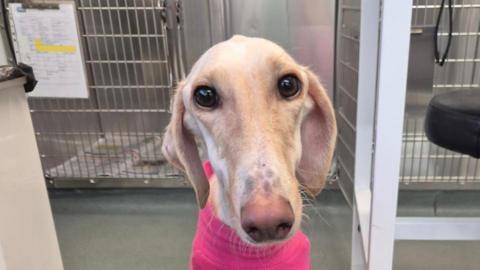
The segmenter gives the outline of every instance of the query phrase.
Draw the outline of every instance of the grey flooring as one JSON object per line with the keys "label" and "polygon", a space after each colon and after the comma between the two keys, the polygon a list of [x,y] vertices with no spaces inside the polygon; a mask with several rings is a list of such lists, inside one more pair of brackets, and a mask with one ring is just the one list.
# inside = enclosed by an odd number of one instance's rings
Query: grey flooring
{"label": "grey flooring", "polygon": [[[193,193],[186,189],[130,190],[100,190],[54,191],[50,193],[52,207],[64,264],[66,270],[165,270],[187,269],[191,243],[194,234],[197,210],[194,201]],[[309,218],[305,219],[304,230],[310,237],[312,244],[312,259],[313,269],[349,269],[350,259],[351,210],[339,191],[323,191],[317,199],[305,207]],[[476,270],[480,269],[480,242],[470,242],[398,241],[395,246],[394,270],[426,269],[447,270],[455,269]],[[480,194],[475,192],[401,192],[398,215],[409,216],[432,216],[436,215],[453,216],[480,216]]]}

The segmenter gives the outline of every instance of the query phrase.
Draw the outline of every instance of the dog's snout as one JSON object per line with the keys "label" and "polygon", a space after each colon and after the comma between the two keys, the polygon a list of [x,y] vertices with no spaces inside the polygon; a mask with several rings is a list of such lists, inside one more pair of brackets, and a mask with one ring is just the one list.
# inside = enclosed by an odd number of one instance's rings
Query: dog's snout
{"label": "dog's snout", "polygon": [[257,195],[243,206],[241,210],[241,224],[243,229],[254,241],[258,243],[276,240],[281,240],[286,238],[290,231],[294,222],[294,214],[290,203],[284,198],[280,196],[273,196],[265,197]]}

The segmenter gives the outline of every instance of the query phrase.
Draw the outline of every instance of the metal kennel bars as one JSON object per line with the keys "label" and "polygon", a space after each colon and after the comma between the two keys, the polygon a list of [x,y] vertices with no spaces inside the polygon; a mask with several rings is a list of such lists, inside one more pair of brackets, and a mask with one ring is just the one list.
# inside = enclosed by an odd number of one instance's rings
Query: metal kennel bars
{"label": "metal kennel bars", "polygon": [[169,118],[170,95],[175,82],[182,74],[183,68],[179,59],[179,38],[178,31],[181,30],[177,2],[160,0],[80,0],[76,2],[85,62],[88,74],[90,99],[30,98],[29,102],[45,175],[50,185],[56,187],[77,186],[99,187],[116,186],[132,187],[145,186],[183,186],[187,183],[179,172],[167,165],[160,151],[163,130]]}
{"label": "metal kennel bars", "polygon": [[352,235],[352,253],[351,270],[392,270],[394,245],[395,240],[480,240],[480,218],[418,217],[397,217],[397,201],[400,183],[398,179],[402,168],[403,135],[404,117],[408,116],[409,104],[407,86],[410,78],[408,70],[409,52],[412,53],[411,34],[412,1],[378,0],[374,1],[362,1],[356,8],[358,14],[356,18],[360,21],[358,50],[354,53],[358,56],[356,118],[353,134],[356,145],[353,160],[352,178],[353,182],[352,195],[353,214]]}
{"label": "metal kennel bars", "polygon": [[[433,63],[433,32],[439,13],[441,0],[414,0],[412,10],[412,36],[410,50],[410,64],[408,76],[406,109],[403,138],[401,174],[400,179],[402,189],[410,188],[417,189],[480,189],[480,160],[447,150],[429,142],[423,132],[423,125],[425,114],[425,110],[430,99],[435,95],[449,91],[468,89],[480,89],[480,0],[461,0],[453,1],[452,11],[453,21],[451,45],[445,65],[441,66]],[[446,48],[449,34],[448,19],[448,5],[445,4],[438,33],[438,41],[440,50]]]}
{"label": "metal kennel bars", "polygon": [[[433,33],[442,0],[413,0],[412,5],[411,34],[404,125],[402,140],[401,163],[399,180],[401,189],[431,190],[458,189],[480,189],[480,161],[439,147],[429,142],[424,134],[423,125],[427,104],[434,95],[448,91],[467,89],[480,89],[480,27],[480,1],[453,1],[453,23],[451,47],[445,66],[436,65],[433,60]],[[358,124],[365,124],[361,114],[371,115],[374,107],[367,107],[358,111],[358,90],[362,79],[365,87],[372,89],[376,87],[376,78],[370,73],[359,79],[359,65],[361,25],[361,1],[344,0],[339,2],[338,12],[335,103],[339,133],[337,144],[337,156],[339,175],[339,183],[347,198],[353,198],[353,180],[357,171],[369,170],[370,165],[355,166],[356,151],[363,151],[371,146],[356,144]],[[439,48],[444,49],[448,38],[448,7],[445,7],[444,15],[440,21],[439,34]],[[376,70],[375,60],[366,64],[365,70]],[[368,54],[372,59],[376,59],[376,52],[373,44]],[[364,98],[374,100],[375,93],[369,93]],[[374,33],[370,33],[371,38],[378,38]],[[362,31],[372,31],[367,28]]]}
{"label": "metal kennel bars", "polygon": [[[229,38],[234,34],[265,37],[281,45],[303,64],[308,66],[318,74],[331,93],[332,89],[335,3],[330,1],[290,0],[241,1],[223,0],[191,1],[169,0],[76,0],[77,11],[88,76],[90,96],[89,100],[48,98],[30,98],[31,109],[46,178],[51,187],[175,187],[188,185],[183,175],[166,164],[159,151],[163,130],[170,117],[168,110],[172,88],[203,52],[213,44]],[[34,0],[35,4],[47,1]]]}

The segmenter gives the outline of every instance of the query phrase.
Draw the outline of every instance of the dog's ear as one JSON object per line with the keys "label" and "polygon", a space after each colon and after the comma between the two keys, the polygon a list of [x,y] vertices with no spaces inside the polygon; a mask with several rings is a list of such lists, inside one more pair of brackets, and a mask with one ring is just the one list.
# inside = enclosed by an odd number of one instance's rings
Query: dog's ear
{"label": "dog's ear", "polygon": [[298,166],[297,175],[301,184],[306,187],[312,195],[316,195],[323,189],[331,163],[335,146],[337,130],[335,116],[332,104],[325,90],[317,78],[311,71],[307,70],[308,86],[308,96],[313,102],[313,107],[308,114],[304,117],[301,129],[302,155]]}
{"label": "dog's ear", "polygon": [[194,137],[184,126],[184,121],[185,107],[182,96],[183,83],[179,83],[173,99],[172,116],[169,124],[168,125],[163,139],[162,152],[168,161],[175,166],[185,172],[195,191],[197,202],[200,208],[204,207],[208,199],[209,191],[209,184],[203,169],[198,150]]}

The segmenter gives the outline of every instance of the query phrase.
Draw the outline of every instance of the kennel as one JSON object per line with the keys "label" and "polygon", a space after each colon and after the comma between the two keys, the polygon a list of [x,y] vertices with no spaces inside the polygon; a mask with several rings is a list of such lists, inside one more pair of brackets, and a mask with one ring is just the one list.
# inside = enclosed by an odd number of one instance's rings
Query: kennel
{"label": "kennel", "polygon": [[182,75],[184,71],[181,49],[181,37],[178,33],[182,31],[177,19],[179,7],[177,3],[157,0],[99,1],[84,0],[76,1],[79,26],[88,81],[89,99],[72,99],[31,97],[29,101],[45,175],[48,184],[53,187],[157,186],[183,186],[187,183],[178,171],[166,165],[160,151],[162,132],[169,117],[170,95],[175,83]]}
{"label": "kennel", "polygon": [[[338,1],[336,13],[335,3],[304,1],[297,2],[285,1],[280,5],[271,2],[238,1],[78,0],[76,4],[90,97],[86,99],[40,98],[32,96],[29,100],[45,176],[50,187],[180,187],[189,185],[181,173],[165,163],[159,150],[163,130],[169,118],[170,95],[176,82],[181,79],[199,55],[210,46],[236,33],[263,36],[277,41],[303,63],[309,65],[318,73],[334,98],[340,132],[337,149],[337,167],[331,180],[340,179],[339,184],[351,199],[354,170],[356,115],[360,35],[360,1]],[[461,88],[479,88],[477,17],[479,9],[477,3],[455,3],[451,52],[443,68],[425,59],[434,51],[431,43],[440,1],[414,1],[412,18],[411,59],[416,62],[409,70],[407,100],[403,137],[401,174],[399,180],[401,189],[478,189],[480,181],[480,161],[441,148],[429,143],[423,133],[423,113],[429,99],[435,94]],[[440,46],[444,46],[448,37],[447,22],[444,18],[439,35]],[[307,10],[321,10],[321,17]],[[335,11],[338,18],[335,32]],[[333,49],[336,35],[336,50]]]}
{"label": "kennel", "polygon": [[[214,1],[144,0],[77,0],[76,5],[80,36],[88,80],[89,99],[75,99],[30,97],[29,101],[45,177],[50,188],[80,187],[178,187],[189,186],[182,173],[167,164],[160,152],[163,131],[169,118],[170,96],[176,83],[184,77],[186,72],[201,54],[212,45],[237,33],[270,38],[289,50],[297,58],[321,75],[328,89],[333,89],[333,59],[335,4],[328,1],[283,1],[281,6],[274,1]],[[306,5],[322,11],[322,16],[308,11]],[[43,1],[32,1],[41,9]],[[316,48],[319,43],[323,45],[321,51]],[[298,29],[301,31],[291,31],[287,29]]]}
{"label": "kennel", "polygon": [[[479,89],[478,48],[479,36],[478,21],[480,8],[478,1],[457,1],[453,6],[453,25],[450,51],[445,66],[436,65],[432,60],[434,53],[433,38],[435,25],[439,13],[441,1],[430,1],[414,0],[412,8],[411,32],[408,77],[401,158],[400,189],[427,190],[478,189],[480,181],[480,161],[476,159],[436,146],[428,141],[423,131],[425,112],[428,103],[433,96],[445,92],[462,89]],[[339,8],[336,69],[336,106],[338,113],[339,134],[337,148],[338,153],[337,158],[341,185],[351,199],[355,168],[354,164],[356,147],[364,147],[355,143],[356,125],[359,121],[357,113],[359,78],[359,62],[361,5],[359,1],[340,1]],[[448,12],[446,6],[438,32],[439,48],[445,48],[448,40]],[[365,78],[368,89],[373,89],[375,85],[375,77]],[[366,70],[373,70],[376,66],[373,62]],[[368,52],[373,58],[375,52]],[[367,97],[374,99],[374,95]]]}

